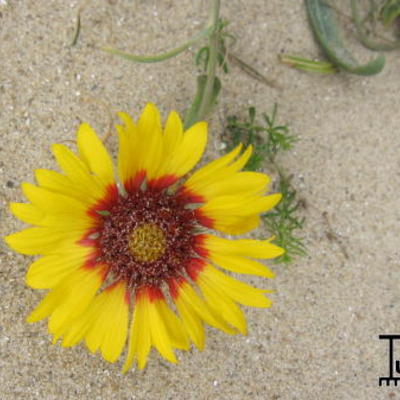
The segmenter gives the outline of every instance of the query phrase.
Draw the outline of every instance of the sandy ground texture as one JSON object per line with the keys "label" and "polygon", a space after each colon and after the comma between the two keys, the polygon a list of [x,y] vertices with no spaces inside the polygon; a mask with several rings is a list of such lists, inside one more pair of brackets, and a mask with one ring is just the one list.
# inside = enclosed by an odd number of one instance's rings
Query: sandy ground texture
{"label": "sandy ground texture", "polygon": [[[223,79],[223,90],[218,108],[210,120],[210,138],[206,160],[222,154],[224,121],[231,113],[243,116],[249,104],[267,112],[276,101],[280,106],[280,119],[302,137],[295,150],[281,158],[307,206],[303,212],[308,221],[304,234],[309,255],[288,266],[272,266],[278,277],[270,283],[248,278],[250,282],[275,290],[272,309],[247,309],[249,336],[228,336],[208,327],[205,351],[178,352],[179,365],[168,364],[153,351],[149,365],[144,372],[133,370],[124,376],[120,374],[121,361],[113,365],[90,353],[83,346],[67,349],[51,345],[45,322],[29,325],[24,319],[44,294],[26,287],[23,277],[32,258],[15,254],[0,242],[0,399],[224,399],[400,399],[399,388],[378,387],[378,378],[387,374],[387,344],[377,338],[380,333],[400,333],[400,289],[399,240],[400,202],[399,125],[400,87],[398,53],[388,55],[386,67],[380,75],[370,78],[341,74],[329,77],[313,76],[280,65],[277,55],[282,52],[313,57],[320,55],[310,33],[303,4],[299,1],[223,0],[222,14],[231,21],[230,31],[239,38],[233,51],[280,85],[280,89],[272,89],[253,79],[233,65],[228,77]],[[75,47],[70,47],[77,11],[81,4],[76,1],[0,1],[0,173],[1,235],[23,228],[7,211],[8,201],[22,201],[20,181],[33,181],[33,169],[56,167],[48,147],[53,143],[73,140],[79,121],[87,121],[103,134],[109,130],[110,112],[125,110],[137,115],[147,101],[158,103],[165,118],[170,109],[185,110],[193,96],[196,70],[191,51],[161,64],[139,65],[104,54],[96,48],[107,43],[137,53],[153,53],[174,46],[198,30],[206,17],[207,2],[190,0],[88,1],[82,15],[81,37]],[[113,135],[108,144],[115,150],[116,141]]]}

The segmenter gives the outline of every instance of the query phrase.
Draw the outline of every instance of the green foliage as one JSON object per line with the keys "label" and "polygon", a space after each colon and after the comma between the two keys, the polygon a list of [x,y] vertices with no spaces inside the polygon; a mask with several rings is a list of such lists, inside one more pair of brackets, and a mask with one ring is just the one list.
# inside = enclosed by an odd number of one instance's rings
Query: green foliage
{"label": "green foliage", "polygon": [[330,62],[309,60],[310,59],[283,54],[280,58],[281,62],[290,66],[297,69],[309,72],[322,74],[326,75],[327,74],[332,74],[338,72],[338,70],[335,65]]}
{"label": "green foliage", "polygon": [[381,10],[380,16],[384,25],[387,26],[393,24],[396,19],[400,17],[400,0],[387,0],[383,6]]}
{"label": "green foliage", "polygon": [[[217,46],[218,50],[217,55],[218,66],[222,69],[224,73],[228,73],[229,71],[227,60],[227,54],[226,39],[228,38],[235,42],[236,40],[234,36],[226,32],[225,29],[229,24],[229,21],[221,19],[219,19],[216,31],[217,39]],[[206,72],[208,66],[210,54],[210,47],[208,43],[207,45],[199,49],[195,57],[195,64],[200,67],[203,72]]]}
{"label": "green foliage", "polygon": [[[305,0],[309,21],[316,40],[328,59],[329,63],[315,62],[303,57],[296,57],[284,55],[280,58],[282,62],[294,68],[314,73],[328,74],[340,70],[355,74],[368,76],[380,73],[385,64],[385,58],[381,53],[366,63],[360,63],[354,55],[352,49],[348,47],[343,37],[338,17],[347,19],[348,25],[352,25],[351,30],[358,41],[366,48],[373,51],[392,51],[400,48],[400,42],[397,22],[400,17],[400,0],[350,0],[347,5],[350,17],[344,6],[339,9],[336,1],[330,0]],[[350,26],[347,26],[348,31]]]}
{"label": "green foliage", "polygon": [[286,250],[285,254],[275,260],[278,262],[290,263],[297,256],[306,254],[305,246],[296,231],[303,228],[304,218],[299,218],[297,215],[302,202],[298,200],[296,191],[291,184],[291,178],[284,173],[282,168],[277,162],[277,156],[283,152],[290,150],[298,140],[297,135],[291,135],[287,126],[276,124],[277,110],[276,103],[270,115],[262,114],[263,124],[258,124],[256,120],[256,108],[249,107],[247,119],[241,122],[237,116],[228,117],[228,121],[225,131],[228,141],[228,151],[242,142],[245,146],[252,145],[255,149],[245,168],[247,170],[254,171],[265,167],[274,169],[278,176],[276,188],[278,192],[282,194],[282,200],[275,208],[262,216],[266,227],[275,238],[274,242]]}
{"label": "green foliage", "polygon": [[[327,4],[324,0],[306,0],[306,6],[311,26],[315,36],[325,54],[333,64],[342,69],[349,72],[360,75],[373,75],[378,73],[383,69],[385,62],[385,56],[379,55],[372,60],[364,64],[360,64],[355,58],[350,50],[345,46],[336,20],[334,11],[331,6]],[[355,0],[352,0],[352,7],[356,6]]]}
{"label": "green foliage", "polygon": [[279,174],[279,179],[277,189],[282,195],[282,200],[274,209],[263,216],[264,222],[266,227],[275,237],[274,242],[286,250],[285,254],[277,258],[275,262],[291,263],[296,256],[302,256],[306,254],[306,250],[302,240],[295,231],[302,229],[305,221],[304,217],[300,218],[297,215],[299,209],[304,203],[296,198],[297,194],[291,183],[291,178],[283,174]]}
{"label": "green foliage", "polygon": [[283,125],[276,125],[277,105],[275,104],[270,116],[265,113],[262,116],[264,121],[264,125],[260,125],[256,123],[256,108],[250,107],[248,111],[248,119],[241,123],[237,116],[228,117],[226,132],[229,138],[228,150],[234,149],[240,142],[246,146],[253,145],[254,149],[253,153],[245,169],[253,171],[261,168],[265,160],[268,160],[271,164],[275,164],[275,159],[278,153],[289,150],[293,147],[294,143],[298,140],[297,136],[289,134],[289,130],[287,126]]}

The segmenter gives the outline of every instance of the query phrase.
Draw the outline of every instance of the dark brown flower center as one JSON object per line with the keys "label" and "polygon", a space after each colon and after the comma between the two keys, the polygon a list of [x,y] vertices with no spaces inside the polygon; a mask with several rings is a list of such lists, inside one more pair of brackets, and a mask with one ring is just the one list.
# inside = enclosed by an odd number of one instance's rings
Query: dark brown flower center
{"label": "dark brown flower center", "polygon": [[180,275],[186,264],[193,255],[194,231],[197,225],[194,211],[188,208],[186,202],[174,195],[170,195],[165,192],[148,189],[144,191],[140,190],[125,197],[120,197],[117,203],[109,209],[109,215],[104,216],[102,227],[99,232],[98,242],[100,251],[99,262],[103,262],[109,265],[115,279],[125,279],[131,287],[138,287],[144,285],[160,286],[165,280]]}

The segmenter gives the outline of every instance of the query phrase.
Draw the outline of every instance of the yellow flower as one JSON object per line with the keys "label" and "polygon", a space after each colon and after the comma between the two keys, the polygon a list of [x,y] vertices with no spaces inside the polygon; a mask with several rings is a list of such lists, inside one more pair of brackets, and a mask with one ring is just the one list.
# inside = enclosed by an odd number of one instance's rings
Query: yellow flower
{"label": "yellow flower", "polygon": [[[236,303],[257,307],[269,307],[271,301],[264,296],[265,290],[257,289],[223,273],[220,269],[272,278],[274,273],[253,258],[267,259],[281,255],[284,251],[267,240],[229,240],[215,236],[210,230],[231,234],[243,234],[259,226],[259,214],[272,208],[281,199],[279,194],[264,196],[270,179],[265,174],[256,172],[240,172],[253,151],[249,147],[241,154],[241,146],[196,171],[186,180],[181,179],[195,166],[201,157],[207,142],[207,124],[200,121],[185,132],[177,112],[171,112],[163,130],[157,108],[152,104],[147,104],[136,125],[126,113],[118,114],[125,125],[117,127],[119,138],[118,179],[115,179],[113,163],[106,149],[89,125],[81,124],[77,136],[78,156],[60,143],[51,148],[63,173],[42,169],[34,171],[38,185],[24,183],[21,188],[30,203],[11,203],[11,211],[17,218],[35,226],[5,237],[7,244],[16,251],[29,255],[42,255],[29,268],[25,281],[35,289],[51,289],[27,320],[33,322],[49,317],[48,328],[56,343],[60,338],[63,346],[73,346],[84,340],[91,353],[99,350],[107,361],[116,362],[129,339],[123,371],[128,370],[136,359],[139,369],[144,368],[153,345],[167,361],[176,362],[174,348],[188,350],[191,342],[201,350],[205,343],[204,322],[229,334],[246,333],[245,316]],[[169,303],[174,304],[179,316],[170,308]]]}

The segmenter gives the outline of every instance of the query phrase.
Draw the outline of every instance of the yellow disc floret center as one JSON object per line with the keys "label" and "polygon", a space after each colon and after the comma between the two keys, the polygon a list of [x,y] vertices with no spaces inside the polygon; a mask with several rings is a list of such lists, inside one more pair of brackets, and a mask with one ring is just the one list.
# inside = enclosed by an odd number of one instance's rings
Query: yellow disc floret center
{"label": "yellow disc floret center", "polygon": [[164,232],[160,227],[152,223],[145,223],[134,229],[130,235],[129,240],[129,249],[137,261],[144,262],[152,262],[157,260],[164,254],[166,247],[166,240]]}

